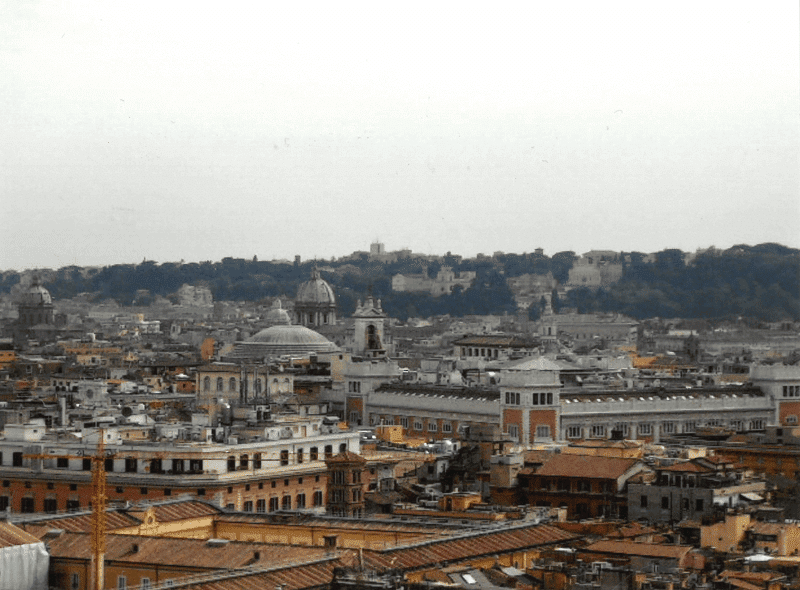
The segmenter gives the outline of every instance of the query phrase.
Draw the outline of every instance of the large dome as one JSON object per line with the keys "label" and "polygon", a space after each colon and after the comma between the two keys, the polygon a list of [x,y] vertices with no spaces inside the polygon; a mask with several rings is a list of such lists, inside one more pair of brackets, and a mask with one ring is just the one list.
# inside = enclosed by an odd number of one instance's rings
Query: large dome
{"label": "large dome", "polygon": [[320,334],[306,327],[297,325],[277,325],[260,331],[246,341],[252,343],[259,343],[287,345],[333,345],[330,341]]}
{"label": "large dome", "polygon": [[234,359],[262,359],[289,355],[306,356],[322,352],[330,352],[338,350],[337,346],[319,333],[300,325],[276,325],[260,331],[246,341],[237,342],[229,358]]}
{"label": "large dome", "polygon": [[21,304],[27,306],[34,306],[49,305],[53,302],[49,291],[40,284],[37,279],[35,280],[23,294],[21,300]]}
{"label": "large dome", "polygon": [[322,279],[318,270],[314,269],[310,280],[300,285],[297,292],[296,303],[305,304],[335,304],[335,297],[332,288],[324,279]]}

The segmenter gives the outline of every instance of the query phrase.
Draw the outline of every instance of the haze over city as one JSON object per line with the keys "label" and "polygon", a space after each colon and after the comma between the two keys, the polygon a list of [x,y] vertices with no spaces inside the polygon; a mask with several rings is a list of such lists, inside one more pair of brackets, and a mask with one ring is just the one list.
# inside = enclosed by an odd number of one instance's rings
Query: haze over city
{"label": "haze over city", "polygon": [[6,3],[0,9],[6,33],[0,42],[3,111],[0,186],[6,222],[0,243],[0,269],[109,264],[140,261],[217,260],[227,256],[262,259],[343,256],[379,238],[390,250],[405,247],[424,253],[476,253],[605,249],[651,251],[773,242],[799,248],[798,108],[800,104],[797,2],[752,3],[579,3],[478,10],[452,5],[337,6],[187,5],[148,2]]}

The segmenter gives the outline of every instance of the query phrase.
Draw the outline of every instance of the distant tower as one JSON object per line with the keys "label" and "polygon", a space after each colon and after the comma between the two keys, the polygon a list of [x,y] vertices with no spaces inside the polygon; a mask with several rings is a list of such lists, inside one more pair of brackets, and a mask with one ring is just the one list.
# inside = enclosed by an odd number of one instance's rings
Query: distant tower
{"label": "distant tower", "polygon": [[313,268],[310,280],[300,285],[295,301],[294,310],[296,323],[308,327],[316,327],[336,324],[336,300],[332,289],[326,281],[322,279],[318,270]]}
{"label": "distant tower", "polygon": [[387,316],[381,308],[380,298],[376,302],[370,295],[363,304],[359,301],[353,316],[354,321],[353,354],[362,354],[368,357],[380,357],[386,355],[384,327]]}
{"label": "distant tower", "polygon": [[383,243],[376,241],[370,244],[370,257],[374,257],[381,256],[385,255],[385,246]]}

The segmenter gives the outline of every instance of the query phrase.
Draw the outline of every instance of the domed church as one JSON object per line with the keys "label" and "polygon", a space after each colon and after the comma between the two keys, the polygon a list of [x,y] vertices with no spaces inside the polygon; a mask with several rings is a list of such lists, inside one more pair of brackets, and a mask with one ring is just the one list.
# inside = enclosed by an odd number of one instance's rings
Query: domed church
{"label": "domed church", "polygon": [[18,305],[18,326],[23,329],[28,329],[40,324],[50,325],[54,325],[54,308],[51,296],[48,290],[40,284],[38,277],[34,277],[32,283],[22,295],[21,299]]}
{"label": "domed church", "polygon": [[294,306],[295,323],[307,327],[318,327],[336,324],[336,301],[332,288],[320,275],[318,269],[314,268],[311,275],[311,279],[299,286]]}

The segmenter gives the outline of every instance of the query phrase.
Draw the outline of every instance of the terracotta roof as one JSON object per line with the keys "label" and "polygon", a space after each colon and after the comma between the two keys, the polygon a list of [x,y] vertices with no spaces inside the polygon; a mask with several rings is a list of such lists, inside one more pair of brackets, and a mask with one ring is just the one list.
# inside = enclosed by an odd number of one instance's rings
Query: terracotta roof
{"label": "terracotta roof", "polygon": [[350,451],[343,451],[325,460],[327,464],[328,463],[366,463],[366,459],[359,455]]}
{"label": "terracotta roof", "polygon": [[712,471],[711,469],[690,461],[688,461],[672,464],[674,465],[659,468],[660,471],[677,472],[708,473]]}
{"label": "terracotta roof", "polygon": [[648,535],[656,533],[656,529],[646,526],[636,522],[631,522],[616,529],[613,533],[609,534],[609,537],[630,538],[644,535]]}
{"label": "terracotta roof", "polygon": [[[49,531],[53,529],[62,529],[68,532],[90,532],[92,528],[92,515],[90,511],[76,514],[44,516],[33,519],[18,519],[15,514],[15,524],[26,531],[40,538]],[[129,515],[115,511],[108,511],[106,516],[107,530],[119,529],[138,525],[141,521]]]}
{"label": "terracotta roof", "polygon": [[[106,538],[106,560],[131,563],[170,565],[203,570],[237,568],[249,566],[268,566],[300,560],[320,559],[327,554],[323,547],[305,547],[234,541],[222,542],[217,546],[203,539],[192,539],[108,534]],[[50,537],[48,541],[51,556],[90,560],[92,553],[90,535],[86,533],[65,532],[59,536]]]}
{"label": "terracotta roof", "polygon": [[[186,500],[177,502],[161,503],[152,505],[157,522],[169,522],[204,516],[208,516],[222,513],[222,510],[206,502],[191,500]],[[135,516],[141,512],[134,510],[125,510],[130,514]]]}
{"label": "terracotta roof", "polygon": [[672,545],[661,545],[646,543],[640,543],[629,541],[621,541],[607,540],[597,542],[587,546],[581,551],[618,555],[633,555],[645,557],[681,559],[692,550],[692,546]]}
{"label": "terracotta roof", "polygon": [[547,524],[536,525],[528,523],[523,525],[505,526],[499,531],[478,531],[454,538],[426,541],[413,544],[377,550],[364,551],[364,561],[371,567],[392,569],[413,570],[434,565],[455,563],[479,556],[500,554],[527,548],[543,546],[573,541],[581,537]]}
{"label": "terracotta roof", "polygon": [[3,548],[20,545],[36,544],[40,542],[39,538],[8,522],[0,522],[0,548]]}
{"label": "terracotta roof", "polygon": [[544,464],[536,471],[536,475],[548,476],[575,477],[594,479],[615,479],[621,476],[639,462],[635,459],[626,459],[607,457],[566,454],[558,454]]}
{"label": "terracotta roof", "polygon": [[333,558],[329,559],[269,568],[268,570],[227,572],[206,576],[201,579],[183,581],[179,579],[174,580],[174,588],[189,588],[193,590],[260,590],[280,587],[284,590],[305,590],[321,588],[328,588],[333,578],[333,570],[342,564]]}

